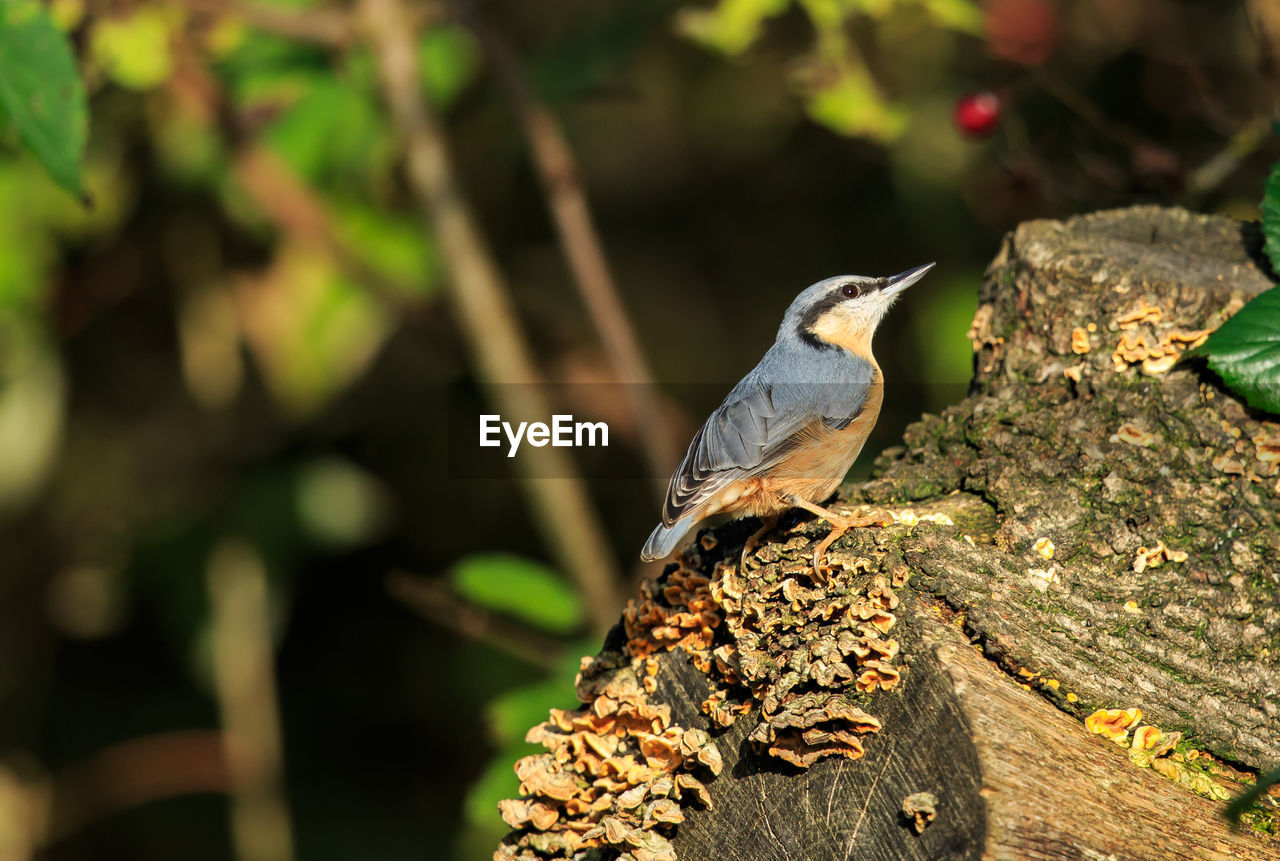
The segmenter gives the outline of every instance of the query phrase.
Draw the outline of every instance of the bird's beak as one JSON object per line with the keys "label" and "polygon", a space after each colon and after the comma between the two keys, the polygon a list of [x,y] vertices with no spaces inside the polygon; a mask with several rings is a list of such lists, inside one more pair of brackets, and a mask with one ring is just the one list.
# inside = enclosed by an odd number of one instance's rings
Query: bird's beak
{"label": "bird's beak", "polygon": [[886,284],[882,292],[888,294],[897,294],[918,281],[937,264],[932,262],[927,264],[913,268],[899,274],[886,279]]}

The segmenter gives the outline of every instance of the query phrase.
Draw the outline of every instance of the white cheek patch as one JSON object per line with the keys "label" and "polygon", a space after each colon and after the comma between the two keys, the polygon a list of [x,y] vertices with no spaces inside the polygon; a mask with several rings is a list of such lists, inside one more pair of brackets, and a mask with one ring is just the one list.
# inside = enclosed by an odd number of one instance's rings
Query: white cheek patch
{"label": "white cheek patch", "polygon": [[812,328],[813,333],[826,342],[860,354],[868,350],[870,335],[883,312],[876,308],[868,308],[864,302],[860,308],[855,308],[847,303],[838,306],[820,318]]}

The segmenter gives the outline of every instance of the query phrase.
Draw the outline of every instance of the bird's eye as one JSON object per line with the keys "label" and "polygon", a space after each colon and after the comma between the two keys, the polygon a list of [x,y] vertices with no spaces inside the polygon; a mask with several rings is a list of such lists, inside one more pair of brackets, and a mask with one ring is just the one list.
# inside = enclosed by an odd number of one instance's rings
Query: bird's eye
{"label": "bird's eye", "polygon": [[856,284],[850,283],[843,286],[841,290],[843,296],[847,298],[856,298],[859,294],[859,290]]}

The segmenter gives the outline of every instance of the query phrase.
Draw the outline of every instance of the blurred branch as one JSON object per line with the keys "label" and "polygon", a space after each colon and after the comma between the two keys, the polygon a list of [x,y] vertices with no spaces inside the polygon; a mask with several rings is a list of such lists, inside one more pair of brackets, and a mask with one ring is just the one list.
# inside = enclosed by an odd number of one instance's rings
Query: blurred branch
{"label": "blurred branch", "polygon": [[214,548],[208,564],[207,582],[211,608],[212,654],[216,693],[225,731],[225,757],[231,781],[232,841],[240,861],[289,861],[293,856],[293,838],[282,786],[282,746],[270,626],[268,587],[263,562],[252,546],[235,541],[225,541]]}
{"label": "blurred branch", "polygon": [[[241,18],[250,28],[268,34],[335,50],[343,50],[355,43],[359,32],[353,15],[348,9],[336,6],[291,6],[271,4],[264,2],[239,2],[235,0],[179,0],[188,10],[204,14]],[[442,16],[440,6],[433,2],[418,2],[408,11],[416,28]]]}
{"label": "blurred branch", "polygon": [[1066,80],[1041,68],[1031,71],[1032,79],[1046,92],[1074,113],[1098,134],[1130,149],[1142,147],[1163,148],[1135,129],[1123,124],[1112,121],[1087,96]]}
{"label": "blurred branch", "polygon": [[1262,117],[1254,120],[1232,135],[1223,149],[1190,172],[1187,179],[1186,196],[1187,200],[1199,200],[1220,186],[1240,167],[1241,163],[1253,154],[1268,137],[1270,118]]}
{"label": "blurred branch", "polygon": [[244,142],[236,153],[232,173],[272,222],[285,233],[331,248],[336,245],[324,207],[305,184],[296,178],[286,163],[265,147]]}
{"label": "blurred branch", "polygon": [[421,307],[422,303],[414,298],[392,288],[383,278],[361,262],[353,251],[337,234],[326,203],[305,183],[300,180],[290,166],[265,146],[245,139],[236,154],[233,171],[234,177],[277,228],[293,237],[317,245],[333,256],[338,263],[388,306],[404,317]]}
{"label": "blurred branch", "polygon": [[586,197],[577,161],[564,133],[549,107],[532,90],[510,46],[487,24],[471,2],[457,2],[459,18],[475,33],[485,50],[499,84],[518,119],[531,152],[563,252],[618,379],[625,384],[649,466],[658,484],[659,497],[666,492],[666,477],[674,467],[677,453],[663,426],[653,387],[653,377],[621,300]]}
{"label": "blurred branch", "polygon": [[[379,68],[384,96],[405,153],[410,186],[438,241],[447,272],[446,292],[466,340],[480,381],[501,413],[527,420],[551,416],[550,406],[539,386],[541,381],[530,348],[518,322],[508,290],[455,178],[443,133],[429,111],[421,90],[416,29],[400,0],[361,0],[358,9]],[[521,483],[542,533],[550,540],[554,555],[582,591],[594,627],[602,632],[615,621],[620,605],[617,572],[583,482],[574,464],[558,448],[534,448],[514,462],[524,473]]]}
{"label": "blurred branch", "polygon": [[184,42],[178,72],[169,79],[168,86],[182,89],[182,94],[174,96],[197,102],[205,113],[220,120],[227,141],[233,148],[232,178],[247,194],[275,228],[293,238],[320,248],[385,304],[403,317],[411,316],[422,307],[422,302],[404,292],[365,265],[351,247],[338,235],[329,208],[316,191],[302,181],[288,164],[254,136],[241,118],[236,116],[222,85],[203,64],[195,60],[196,52],[190,42]]}
{"label": "blurred branch", "polygon": [[563,647],[553,639],[474,606],[454,595],[447,587],[424,578],[398,571],[388,575],[386,582],[388,593],[400,603],[432,622],[468,638],[488,645],[511,656],[545,669],[555,669]]}
{"label": "blurred branch", "polygon": [[229,793],[231,785],[224,749],[223,733],[215,730],[192,730],[160,733],[116,744],[53,776],[48,826],[41,843],[52,844],[110,815],[154,801],[193,793]]}
{"label": "blurred branch", "polygon": [[183,5],[193,11],[206,14],[241,18],[252,29],[282,37],[335,49],[347,48],[354,40],[355,33],[350,14],[345,9],[330,7],[269,5],[259,2],[237,2],[233,0],[182,0]]}

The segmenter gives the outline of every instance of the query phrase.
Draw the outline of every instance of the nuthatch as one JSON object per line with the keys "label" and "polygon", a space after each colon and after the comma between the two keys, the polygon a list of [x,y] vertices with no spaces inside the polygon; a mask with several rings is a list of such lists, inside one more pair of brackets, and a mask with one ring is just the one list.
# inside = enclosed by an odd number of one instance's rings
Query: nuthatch
{"label": "nuthatch", "polygon": [[819,505],[834,493],[860,452],[877,419],[883,399],[883,379],[870,347],[875,329],[898,295],[932,269],[932,263],[886,278],[839,276],[818,282],[802,291],[787,309],[775,341],[762,359],[735,387],[696,434],[671,479],[660,524],[648,538],[641,555],[647,562],[667,557],[695,524],[717,514],[764,517],[764,526],[743,547],[743,562],[759,540],[775,523],[779,514],[795,506],[830,522],[832,531],[816,548],[813,559],[815,573],[821,578],[821,559],[832,542],[852,527],[887,524],[883,515],[842,516]]}

